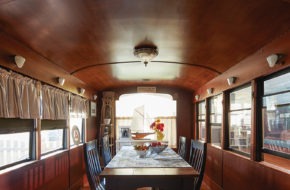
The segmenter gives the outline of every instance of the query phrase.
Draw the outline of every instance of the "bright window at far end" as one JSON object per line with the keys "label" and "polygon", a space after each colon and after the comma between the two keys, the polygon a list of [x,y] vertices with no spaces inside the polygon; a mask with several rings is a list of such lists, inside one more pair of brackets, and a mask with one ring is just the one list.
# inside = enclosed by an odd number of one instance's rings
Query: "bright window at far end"
{"label": "bright window at far end", "polygon": [[[151,132],[150,125],[155,119],[159,118],[165,125],[164,130],[165,137],[164,140],[168,141],[169,145],[176,146],[176,102],[171,95],[167,94],[151,93],[138,93],[134,94],[128,94],[122,95],[116,103],[116,132],[117,139],[121,137],[119,131],[120,127],[129,127],[132,132]],[[152,135],[145,137],[151,139],[156,139],[155,135]]]}

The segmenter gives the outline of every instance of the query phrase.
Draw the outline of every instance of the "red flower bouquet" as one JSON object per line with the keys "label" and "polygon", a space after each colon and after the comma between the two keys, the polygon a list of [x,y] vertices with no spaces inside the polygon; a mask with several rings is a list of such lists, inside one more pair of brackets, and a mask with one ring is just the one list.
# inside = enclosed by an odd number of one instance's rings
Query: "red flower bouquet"
{"label": "red flower bouquet", "polygon": [[153,122],[150,126],[150,129],[154,130],[156,132],[157,136],[157,140],[161,140],[159,141],[163,140],[164,136],[163,132],[164,130],[164,123],[161,123],[160,119],[157,119],[157,120]]}

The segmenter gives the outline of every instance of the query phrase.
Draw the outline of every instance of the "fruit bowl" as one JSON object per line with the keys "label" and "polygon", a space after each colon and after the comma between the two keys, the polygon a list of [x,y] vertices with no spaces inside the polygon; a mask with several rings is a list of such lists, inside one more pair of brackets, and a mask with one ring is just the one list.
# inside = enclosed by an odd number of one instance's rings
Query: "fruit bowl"
{"label": "fruit bowl", "polygon": [[148,150],[135,150],[137,154],[139,157],[140,158],[145,158]]}
{"label": "fruit bowl", "polygon": [[155,153],[158,154],[165,150],[166,149],[168,145],[166,144],[161,144],[160,142],[154,143],[155,142],[151,143],[150,147],[149,145],[149,151],[150,149],[151,153]]}
{"label": "fruit bowl", "polygon": [[135,144],[134,149],[139,157],[141,158],[145,158],[148,150],[149,150],[149,147],[144,145],[136,145]]}

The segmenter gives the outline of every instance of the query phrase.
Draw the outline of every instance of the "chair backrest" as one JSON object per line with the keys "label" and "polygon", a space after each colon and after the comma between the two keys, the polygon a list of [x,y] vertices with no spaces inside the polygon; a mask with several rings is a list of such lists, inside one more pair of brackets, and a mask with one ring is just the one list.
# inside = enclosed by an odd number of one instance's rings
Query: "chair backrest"
{"label": "chair backrest", "polygon": [[102,171],[101,167],[98,153],[97,142],[96,140],[93,140],[86,143],[84,143],[84,155],[86,170],[87,177],[90,185],[90,188],[93,190],[100,190],[105,189],[102,185],[100,180],[99,175]]}
{"label": "chair backrest", "polygon": [[196,140],[191,140],[190,155],[189,162],[192,167],[199,172],[199,177],[196,177],[194,180],[194,190],[198,190],[200,189],[204,173],[206,160],[206,143],[201,142]]}
{"label": "chair backrest", "polygon": [[179,137],[179,142],[178,153],[185,161],[186,159],[187,150],[186,141],[186,137],[182,136]]}
{"label": "chair backrest", "polygon": [[102,141],[102,155],[104,163],[104,167],[105,166],[110,162],[112,158],[109,144],[109,137],[110,136],[107,135],[103,136]]}

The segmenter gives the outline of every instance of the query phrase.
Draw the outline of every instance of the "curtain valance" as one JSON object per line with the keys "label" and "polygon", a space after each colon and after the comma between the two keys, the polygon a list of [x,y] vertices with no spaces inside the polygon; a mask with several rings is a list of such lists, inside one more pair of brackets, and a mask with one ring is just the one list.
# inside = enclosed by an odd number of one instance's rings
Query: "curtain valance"
{"label": "curtain valance", "polygon": [[42,118],[45,119],[51,119],[55,120],[62,119],[67,119],[69,115],[69,93],[53,87],[47,85],[43,85],[42,88]]}
{"label": "curtain valance", "polygon": [[78,96],[73,95],[72,94],[70,98],[71,102],[71,108],[70,113],[72,117],[85,118],[87,117],[87,107],[88,109],[87,101],[84,99]]}
{"label": "curtain valance", "polygon": [[0,99],[1,103],[0,108],[0,117],[9,118],[21,118],[25,119],[40,118],[40,102],[38,94],[38,89],[41,83],[32,79],[13,72],[11,71],[9,72],[5,70],[0,68]]}

